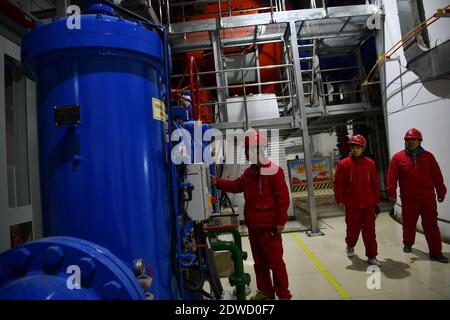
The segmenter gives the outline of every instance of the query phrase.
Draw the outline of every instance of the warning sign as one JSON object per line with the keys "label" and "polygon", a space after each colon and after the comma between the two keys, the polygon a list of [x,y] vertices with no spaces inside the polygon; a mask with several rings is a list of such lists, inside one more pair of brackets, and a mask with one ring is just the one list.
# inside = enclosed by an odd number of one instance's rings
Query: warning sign
{"label": "warning sign", "polygon": [[[316,159],[312,159],[311,163],[312,171],[312,178],[314,185],[314,189],[323,189],[332,188],[332,174],[330,168],[330,163],[328,158],[318,158]],[[299,191],[303,191],[307,189],[307,182],[305,164],[305,160],[290,160],[288,164],[290,179],[291,190],[296,192]]]}
{"label": "warning sign", "polygon": [[163,121],[165,122],[166,121],[166,117],[165,106],[164,102],[158,99],[154,98],[152,98],[153,118],[156,120]]}

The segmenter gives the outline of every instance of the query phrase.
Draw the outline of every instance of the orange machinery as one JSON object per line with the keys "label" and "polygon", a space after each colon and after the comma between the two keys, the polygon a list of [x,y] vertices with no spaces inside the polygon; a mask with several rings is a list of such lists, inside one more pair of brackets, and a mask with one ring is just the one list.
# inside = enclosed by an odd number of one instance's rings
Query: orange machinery
{"label": "orange machinery", "polygon": [[[181,72],[194,56],[198,71],[214,71],[214,59],[212,50],[202,50],[182,53],[174,56],[173,61],[174,70]],[[221,1],[221,8],[222,16],[226,16],[231,10],[231,15],[254,14],[264,12],[270,12],[270,8],[267,8],[268,1],[250,0],[230,0],[230,8],[227,0]],[[279,43],[257,44],[259,60],[259,65],[262,66],[282,64],[283,45],[280,41]],[[185,21],[192,21],[217,18],[219,14],[218,3],[204,3],[185,11]],[[197,93],[199,108],[199,120],[206,122],[213,122],[213,104],[206,104],[215,98],[216,92],[212,90],[202,90]],[[219,30],[221,39],[233,37],[236,38],[254,35],[254,27],[243,27],[239,28]],[[272,68],[270,69],[260,69],[260,78],[262,83],[272,81],[277,81],[281,80],[281,68]],[[250,53],[256,50],[256,45],[227,48],[223,49],[222,55],[226,56]],[[206,31],[197,33],[191,33],[186,35],[186,42],[193,42],[209,39],[209,35]],[[216,86],[216,78],[214,74],[201,75],[201,83],[200,87],[212,87]],[[261,93],[277,93],[277,84],[261,85]],[[243,95],[243,88],[229,88],[229,95]],[[246,89],[246,93],[258,94],[258,86],[251,86]],[[173,22],[180,21],[182,18],[176,17]]]}

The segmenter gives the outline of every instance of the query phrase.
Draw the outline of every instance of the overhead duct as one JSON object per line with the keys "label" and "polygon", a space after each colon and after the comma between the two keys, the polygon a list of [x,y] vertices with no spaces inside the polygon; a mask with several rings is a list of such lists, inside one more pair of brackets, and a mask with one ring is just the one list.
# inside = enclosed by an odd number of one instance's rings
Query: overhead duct
{"label": "overhead duct", "polygon": [[[449,40],[431,48],[429,42],[427,28],[425,30],[417,34],[414,42],[404,47],[404,52],[408,69],[414,72],[419,77],[422,82],[435,78],[442,77],[450,75],[450,65],[448,62],[448,57],[450,54],[450,40]],[[399,19],[402,35],[406,34],[418,24],[425,19],[424,14],[423,5],[421,0],[397,0],[399,15]]]}

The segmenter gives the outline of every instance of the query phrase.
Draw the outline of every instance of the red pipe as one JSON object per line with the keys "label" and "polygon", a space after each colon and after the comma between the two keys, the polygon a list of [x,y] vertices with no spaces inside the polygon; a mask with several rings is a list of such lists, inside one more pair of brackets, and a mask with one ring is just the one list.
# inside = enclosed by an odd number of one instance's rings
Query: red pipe
{"label": "red pipe", "polygon": [[197,78],[198,77],[197,72],[197,66],[195,62],[195,59],[192,55],[190,59],[189,70],[190,79],[191,99],[192,107],[194,119],[195,121],[199,121],[200,119],[199,104],[199,79],[194,79],[194,74]]}
{"label": "red pipe", "polygon": [[22,26],[28,29],[29,28],[33,28],[36,26],[36,22],[32,19],[27,16],[21,9],[5,1],[0,1],[0,11],[17,22]]}

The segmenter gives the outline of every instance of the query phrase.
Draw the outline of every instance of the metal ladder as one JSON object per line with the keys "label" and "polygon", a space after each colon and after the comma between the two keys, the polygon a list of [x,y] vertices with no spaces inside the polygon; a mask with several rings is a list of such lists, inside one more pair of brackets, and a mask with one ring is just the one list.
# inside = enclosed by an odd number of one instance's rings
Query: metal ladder
{"label": "metal ladder", "polygon": [[316,71],[318,60],[316,56],[317,50],[317,40],[300,40],[301,44],[298,45],[301,67],[302,77],[302,81],[304,92],[305,106],[310,107],[317,105],[317,103],[315,100],[315,89]]}

